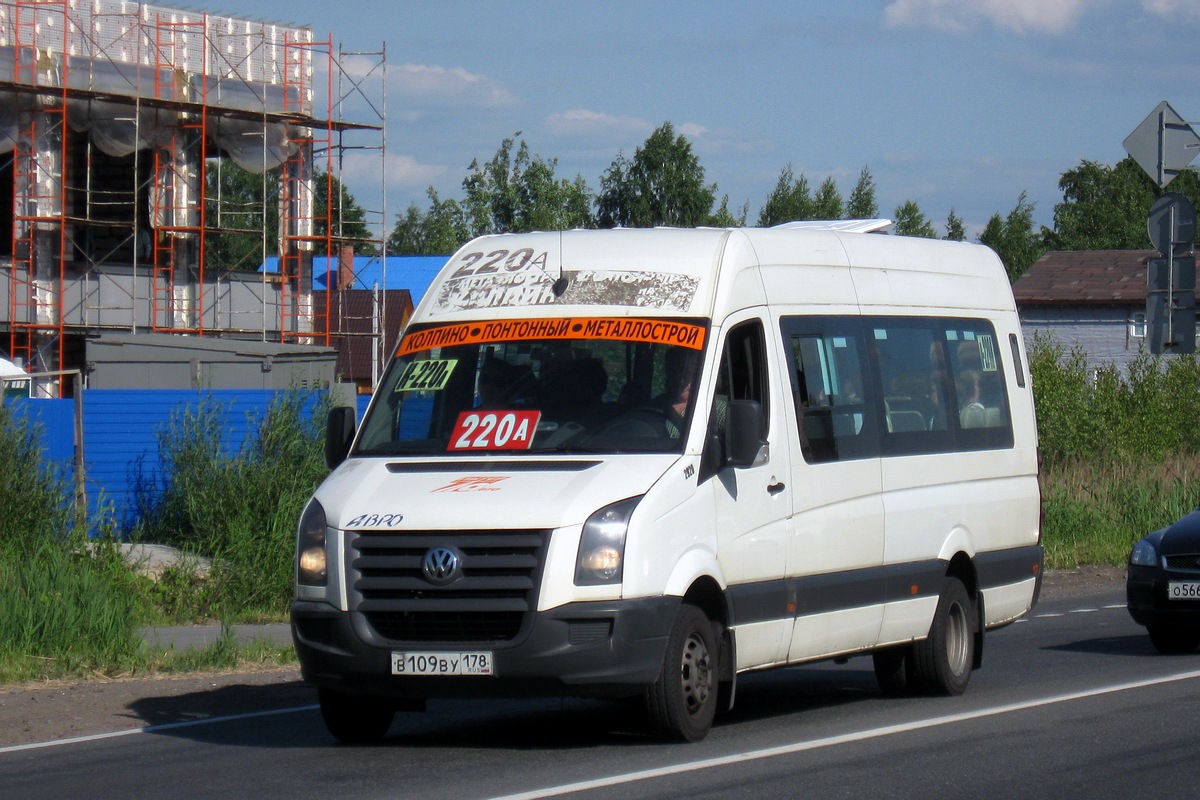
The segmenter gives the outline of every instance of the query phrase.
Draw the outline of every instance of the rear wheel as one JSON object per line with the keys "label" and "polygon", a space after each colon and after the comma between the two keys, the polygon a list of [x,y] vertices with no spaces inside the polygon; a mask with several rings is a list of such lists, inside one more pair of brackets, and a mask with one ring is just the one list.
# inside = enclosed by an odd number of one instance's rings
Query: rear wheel
{"label": "rear wheel", "polygon": [[668,639],[666,651],[659,677],[646,691],[646,705],[651,721],[663,737],[686,741],[697,741],[704,738],[710,730],[718,700],[717,674],[718,654],[713,624],[697,606],[684,604],[680,608]]}
{"label": "rear wheel", "polygon": [[346,693],[320,687],[318,694],[321,715],[328,730],[337,739],[345,743],[356,744],[376,742],[385,736],[394,718],[393,706],[380,698]]}
{"label": "rear wheel", "polygon": [[916,643],[913,647],[915,673],[922,693],[932,695],[958,695],[964,692],[969,681],[974,660],[975,634],[974,606],[962,582],[955,578],[947,578],[944,583],[929,635],[925,640]]}
{"label": "rear wheel", "polygon": [[1177,626],[1149,625],[1148,631],[1152,644],[1159,653],[1171,655],[1184,655],[1193,653],[1200,644],[1200,628],[1188,626]]}

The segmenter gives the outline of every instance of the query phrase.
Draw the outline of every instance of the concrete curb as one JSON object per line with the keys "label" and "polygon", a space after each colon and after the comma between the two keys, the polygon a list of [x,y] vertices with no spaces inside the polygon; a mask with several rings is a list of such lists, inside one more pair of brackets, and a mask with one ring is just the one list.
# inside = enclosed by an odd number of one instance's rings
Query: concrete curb
{"label": "concrete curb", "polygon": [[[192,626],[160,627],[145,628],[139,631],[144,641],[153,648],[176,650],[201,649],[213,645],[220,639],[223,629],[221,625],[196,625]],[[289,623],[271,623],[258,625],[233,625],[235,641],[242,646],[261,641],[267,642],[278,647],[290,646],[292,642]]]}

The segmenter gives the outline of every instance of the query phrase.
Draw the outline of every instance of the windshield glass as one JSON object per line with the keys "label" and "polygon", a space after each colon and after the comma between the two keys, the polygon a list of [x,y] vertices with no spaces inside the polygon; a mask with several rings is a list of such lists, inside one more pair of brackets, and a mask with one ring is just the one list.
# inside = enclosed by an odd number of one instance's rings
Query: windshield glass
{"label": "windshield glass", "polygon": [[643,319],[538,319],[417,326],[406,332],[377,392],[355,451],[357,455],[477,454],[482,451],[527,452],[652,453],[681,452],[694,401],[693,383],[699,377],[707,324],[700,320]]}

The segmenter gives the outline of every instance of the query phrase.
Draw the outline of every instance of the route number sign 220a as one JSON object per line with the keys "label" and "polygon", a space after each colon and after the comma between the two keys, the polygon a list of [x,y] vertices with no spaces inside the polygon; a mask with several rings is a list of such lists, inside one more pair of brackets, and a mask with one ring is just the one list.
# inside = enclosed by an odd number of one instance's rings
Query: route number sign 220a
{"label": "route number sign 220a", "polygon": [[531,448],[541,411],[511,410],[485,411],[478,410],[460,413],[447,448],[452,451],[471,450],[522,450]]}

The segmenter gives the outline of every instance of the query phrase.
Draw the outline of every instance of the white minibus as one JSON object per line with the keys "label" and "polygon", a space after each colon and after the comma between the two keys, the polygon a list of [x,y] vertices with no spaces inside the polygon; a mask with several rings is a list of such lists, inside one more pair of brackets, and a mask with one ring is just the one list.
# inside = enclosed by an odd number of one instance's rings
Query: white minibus
{"label": "white minibus", "polygon": [[336,739],[361,743],[385,736],[397,711],[422,710],[428,698],[539,695],[643,697],[653,732],[689,742],[705,737],[717,712],[731,708],[739,675],[774,667],[870,655],[881,691],[892,695],[961,693],[981,661],[985,633],[1029,613],[1039,595],[1042,561],[1036,430],[1029,373],[1010,285],[998,256],[984,246],[875,233],[886,221],[844,221],[749,229],[628,229],[497,235],[475,239],[452,256],[414,311],[359,427],[350,408],[330,412],[326,456],[334,470],[316,491],[299,521],[292,631],[304,678],[317,686],[323,719]]}

